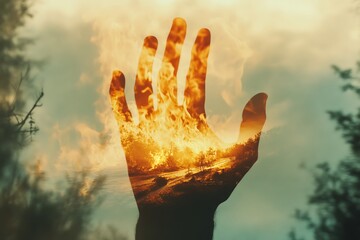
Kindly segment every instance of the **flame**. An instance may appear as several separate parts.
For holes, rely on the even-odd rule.
[[[135,124],[128,106],[125,95],[125,75],[119,71],[114,71],[109,92],[114,113],[119,125],[121,140],[126,156],[130,175],[160,170],[164,171],[196,166],[201,156],[215,149],[219,152],[225,151],[227,146],[220,141],[211,130],[206,121],[205,106],[205,83],[210,44],[210,31],[204,28],[199,31],[192,49],[190,65],[186,81],[183,104],[178,106],[177,95],[177,74],[182,46],[186,35],[186,22],[180,18],[175,18],[167,39],[164,55],[157,82],[157,106],[155,110],[152,83],[152,68],[158,44],[155,36],[149,36],[145,38],[139,61],[134,88],[136,104],[138,111],[139,124]],[[253,120],[242,122],[247,129],[241,141],[246,141],[260,132],[265,119],[265,114],[256,114],[262,110],[257,109],[252,102],[245,107],[244,117],[248,119],[252,112],[257,116]],[[258,102],[256,106],[264,107],[264,103]],[[265,101],[262,97],[259,101]]]
[[[118,66],[124,67],[126,73],[135,73],[134,102],[125,92],[125,77],[122,71],[113,71],[110,87],[111,110],[108,97],[109,89],[108,80],[103,80],[99,89],[100,96],[95,105],[96,113],[101,123],[102,129],[96,129],[83,122],[76,122],[64,128],[55,126],[53,135],[60,143],[59,167],[63,169],[67,167],[64,160],[73,168],[80,170],[84,168],[95,172],[110,169],[108,168],[123,170],[122,164],[127,164],[130,180],[137,203],[144,202],[160,202],[163,196],[172,197],[181,193],[174,188],[195,182],[197,187],[208,184],[222,190],[225,183],[228,190],[238,183],[257,158],[258,135],[265,121],[265,110],[266,94],[257,94],[247,103],[243,113],[243,121],[240,127],[241,135],[238,141],[231,145],[223,143],[209,127],[205,110],[205,84],[207,69],[215,63],[208,60],[210,49],[210,31],[204,27],[198,32],[190,55],[190,63],[186,77],[182,104],[178,99],[178,88],[181,89],[181,80],[178,86],[178,73],[181,54],[186,34],[186,24],[183,19],[175,18],[166,43],[164,54],[157,77],[154,82],[153,67],[157,60],[158,42],[154,36],[146,37],[139,55],[137,70],[133,68],[135,49],[137,45],[133,31],[129,30],[130,26],[113,23],[105,26],[94,24],[97,35],[91,40],[99,46],[99,56],[100,70],[105,75]],[[219,75],[229,78],[229,72],[220,67]],[[86,196],[90,185],[86,184],[79,194]],[[66,141],[66,137],[74,133],[77,138],[72,141]],[[246,147],[242,143],[251,138],[255,139]],[[125,152],[126,161],[118,161]],[[124,35],[114,34],[119,28]],[[124,185],[123,190],[127,191],[128,187]],[[120,138],[122,147],[119,145]]]
[[[119,71],[114,71],[110,92],[114,112],[120,127],[122,143],[128,159],[129,169],[154,169],[168,167],[179,167],[183,165],[193,165],[195,160],[192,156],[206,151],[212,147],[220,147],[220,142],[210,130],[205,121],[204,105],[205,101],[205,79],[210,43],[210,32],[206,29],[200,30],[192,51],[192,57],[184,95],[184,104],[181,106],[177,104],[177,73],[182,46],[186,35],[186,24],[184,20],[176,18],[170,31],[167,41],[163,60],[158,77],[157,109],[154,108],[154,102],[152,84],[152,67],[157,47],[157,38],[150,36],[145,38],[142,51],[140,57],[134,90],[139,119],[139,125],[133,125],[131,114],[127,105],[124,92],[125,86],[125,76]]]
[[[126,163],[131,177],[141,173],[159,174],[163,172],[179,171],[179,176],[185,177],[187,171],[195,173],[205,164],[207,168],[212,167],[217,171],[230,166],[230,162],[221,160],[222,164],[210,163],[219,159],[223,153],[229,149],[229,145],[224,143],[218,139],[208,125],[207,121],[208,117],[205,112],[205,84],[207,68],[214,68],[208,58],[210,50],[210,31],[202,28],[198,33],[191,51],[191,59],[189,69],[185,79],[184,96],[182,104],[178,104],[178,88],[181,89],[181,83],[178,79],[180,57],[182,49],[189,50],[184,42],[186,31],[186,22],[181,19],[175,19],[172,29],[167,40],[163,59],[157,75],[153,73],[153,64],[159,59],[156,55],[158,44],[157,39],[152,36],[146,37],[141,51],[137,51],[139,34],[129,29],[133,28],[125,24],[118,24],[112,19],[111,24],[99,22],[94,22],[94,29],[96,33],[91,40],[99,47],[99,55],[98,62],[105,79],[109,78],[108,73],[118,66],[124,67],[126,74],[135,78],[134,94],[135,100],[125,94],[125,78],[123,73],[119,71],[113,71],[110,93],[112,110],[109,106],[108,94],[109,90],[109,81],[104,79],[98,88],[99,98],[95,105],[97,116],[101,123],[101,128],[97,129],[84,122],[76,122],[66,127],[60,126],[54,128],[54,138],[59,141],[60,149],[57,168],[62,169],[73,169],[80,170],[85,168],[95,172],[116,168],[123,171]],[[219,68],[216,73],[228,77],[229,69]],[[131,183],[133,187],[142,182],[130,177]],[[78,137],[73,141],[67,141],[74,134]],[[126,161],[119,161],[125,152]],[[128,192],[128,186],[124,186],[123,191]],[[135,60],[139,56],[137,69]],[[118,145],[121,138],[122,148]],[[223,124],[218,122],[215,127]],[[236,53],[236,57],[243,56]],[[259,132],[259,128],[252,133]],[[135,192],[141,192],[138,188]]]
[[[166,32],[162,31],[162,27],[173,14],[166,9],[154,5],[148,13],[142,12],[135,13],[127,10],[129,6],[125,8],[107,8],[100,11],[90,12],[85,13],[83,20],[92,25],[92,31],[91,41],[98,49],[98,56],[96,60],[102,77],[98,83],[98,98],[94,105],[96,113],[96,119],[101,124],[96,126],[91,122],[79,118],[72,122],[64,124],[56,123],[53,127],[53,137],[59,144],[60,154],[56,155],[57,159],[56,169],[60,172],[64,170],[80,170],[84,167],[93,171],[106,171],[115,167],[122,171],[126,170],[126,161],[123,161],[124,149],[119,146],[119,136],[118,127],[109,104],[108,94],[109,86],[109,73],[120,66],[128,78],[127,84],[136,80],[135,73],[139,76],[138,80],[144,81],[149,87],[144,87],[136,94],[145,95],[137,100],[152,98],[153,106],[157,108],[158,98],[157,82],[156,75],[152,74],[152,66],[160,76],[159,68],[161,68],[161,74],[165,77],[174,71],[173,65],[168,62],[161,62],[161,57],[154,57],[157,50],[157,41],[155,37],[148,41],[147,48],[140,51],[139,47],[145,32],[158,34],[159,38],[166,39]],[[230,81],[241,82],[239,71],[248,55],[249,48],[241,38],[243,32],[238,24],[233,26],[224,23],[232,23],[230,16],[229,19],[209,19],[206,24],[211,25],[221,38],[213,38],[214,46],[211,53],[219,61],[209,58],[207,63],[209,67],[208,77],[215,79],[224,87],[241,90],[241,86],[236,89]],[[179,58],[182,48],[181,60],[190,58],[192,45],[186,42],[182,43],[175,39],[169,47],[177,52]],[[138,112],[146,110],[145,101],[142,109],[137,106],[141,103],[133,101],[132,96],[127,96],[127,103],[134,122],[140,121],[145,115]],[[218,124],[210,123],[214,129],[230,129],[220,137],[235,138],[232,129],[237,128],[238,124],[239,113],[236,111],[233,122],[227,124],[226,128],[222,128],[222,123]],[[198,9],[194,8],[189,8],[187,13],[183,13],[193,24],[197,25],[204,20],[197,17]],[[178,73],[180,79],[186,79],[187,64],[179,64]],[[185,24],[174,32],[174,37],[177,37],[176,33],[180,28],[190,36],[196,36],[196,32],[192,29],[187,29]],[[81,87],[87,84],[87,74],[82,74],[79,79],[77,86]],[[193,84],[188,82],[192,89],[194,98],[201,99],[200,93]],[[216,47],[225,41],[227,46],[237,46],[233,48]],[[184,89],[185,81],[178,81],[178,89]],[[185,102],[181,102],[186,112],[191,113]],[[204,14],[209,14],[213,8],[203,9]],[[205,59],[206,51],[199,51],[204,53],[199,61]],[[154,87],[154,94],[150,95],[151,87]],[[232,56],[231,62],[221,60],[228,59]],[[151,81],[150,87],[147,82],[147,78]],[[178,96],[178,100],[182,101],[182,96]],[[172,95],[174,99],[176,95],[174,91]],[[152,103],[149,99],[146,104]],[[159,45],[164,44],[160,40]],[[138,60],[139,66],[136,70]],[[150,65],[154,61],[154,66]],[[175,85],[171,88],[176,89]],[[236,61],[236,67],[233,66]],[[96,82],[92,79],[92,83]],[[210,117],[214,117],[213,113]]]

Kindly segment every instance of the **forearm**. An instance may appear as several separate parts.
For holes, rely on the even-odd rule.
[[[211,240],[213,236],[214,224],[214,215],[217,207],[208,206],[206,203],[195,206],[178,206],[174,207],[168,206],[147,207],[140,209],[140,213],[136,228],[136,240],[204,240]]]

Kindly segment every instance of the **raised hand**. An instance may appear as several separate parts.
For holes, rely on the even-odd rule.
[[[261,92],[250,99],[243,110],[243,119],[240,125],[240,136],[238,142],[230,146],[221,142],[212,131],[206,122],[205,105],[205,82],[210,42],[210,33],[208,29],[203,29],[199,31],[192,50],[191,60],[186,82],[183,105],[179,105],[177,99],[177,73],[181,50],[186,34],[186,22],[180,18],[175,18],[167,40],[164,56],[157,80],[157,108],[154,107],[154,96],[152,86],[152,67],[158,43],[156,37],[150,36],[145,38],[139,62],[134,89],[139,118],[139,123],[135,124],[125,99],[125,76],[119,71],[114,71],[110,88],[110,94],[113,110],[119,126],[122,146],[125,152],[129,175],[134,194],[140,213],[136,233],[136,239],[198,239],[212,239],[213,225],[213,217],[217,206],[228,198],[233,190],[246,173],[257,160],[260,135],[266,118],[265,109],[267,95]]]

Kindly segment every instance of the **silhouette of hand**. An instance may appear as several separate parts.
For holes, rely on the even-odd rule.
[[[184,41],[186,32],[186,22],[180,18],[175,18],[168,37],[161,67],[158,75],[157,88],[157,108],[154,107],[154,98],[152,86],[152,67],[158,43],[156,37],[150,36],[145,38],[139,62],[134,89],[139,118],[139,124],[134,123],[125,98],[125,76],[119,71],[114,71],[110,88],[110,94],[113,110],[119,126],[122,146],[125,152],[131,184],[140,214],[137,226],[136,239],[211,239],[213,228],[213,216],[218,205],[227,199],[240,180],[257,160],[260,135],[266,118],[265,109],[267,95],[261,92],[250,99],[243,110],[243,119],[240,125],[240,136],[238,142],[230,146],[223,143],[216,137],[206,122],[205,106],[205,82],[208,56],[210,45],[210,33],[208,29],[203,29],[199,31],[192,50],[191,60],[186,82],[183,105],[179,105],[177,99],[177,73],[182,45]]]

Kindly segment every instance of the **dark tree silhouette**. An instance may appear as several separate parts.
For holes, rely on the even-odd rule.
[[[20,158],[20,153],[27,145],[31,144],[30,138],[38,129],[33,116],[37,108],[41,106],[41,101],[44,94],[41,90],[36,99],[32,100],[27,97],[37,90],[32,82],[30,67],[35,63],[25,57],[25,49],[32,40],[19,37],[18,31],[25,23],[30,14],[31,1],[25,0],[0,0],[0,240],[60,240],[95,239],[110,240],[125,239],[112,228],[107,229],[98,227],[94,228],[91,222],[91,217],[94,211],[101,201],[99,194],[105,179],[102,175],[89,180],[89,173],[85,171],[68,176],[61,190],[50,190],[44,186],[46,182],[46,176],[39,164],[33,165],[31,170]]]
[[[322,240],[349,240],[360,239],[360,139],[360,105],[355,113],[345,113],[342,111],[328,111],[329,116],[337,125],[336,129],[341,131],[343,138],[349,146],[351,151],[350,156],[342,160],[334,168],[327,162],[319,164],[312,174],[315,187],[313,192],[308,199],[309,204],[315,208],[314,215],[307,211],[297,210],[295,214],[296,218],[305,224],[313,235],[313,239]],[[342,79],[344,83],[342,87],[343,91],[350,91],[356,94],[360,99],[360,60],[356,67],[356,73],[351,69],[342,69],[337,66],[331,66],[336,74]],[[290,234],[290,239],[305,239],[303,238],[298,238],[294,230]]]

